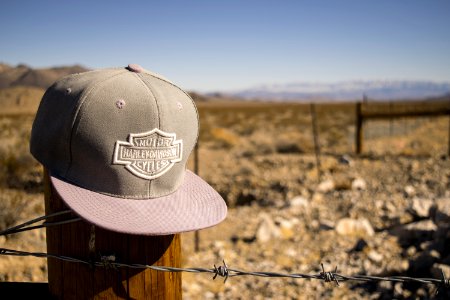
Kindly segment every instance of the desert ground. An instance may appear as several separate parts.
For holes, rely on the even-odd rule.
[[[218,226],[200,231],[200,250],[194,251],[194,233],[182,234],[183,266],[210,268],[225,261],[229,267],[249,271],[319,274],[322,262],[326,271],[335,270],[346,275],[358,274],[382,276],[401,275],[415,277],[439,278],[441,269],[450,277],[450,160],[448,155],[449,117],[401,119],[365,122],[364,127],[364,141],[362,154],[354,155],[355,119],[355,105],[351,103],[319,104],[315,105],[319,158],[315,154],[315,148],[309,104],[246,102],[224,100],[197,101],[201,127],[198,152],[199,174],[221,194],[229,206],[228,218]],[[230,277],[226,283],[207,274],[185,274],[183,278],[183,298],[188,299],[409,299],[448,298],[450,292],[442,289],[437,296],[435,286],[386,282],[374,283],[341,282],[338,287],[333,283],[302,279],[248,277]],[[0,230],[43,214],[42,167],[29,155],[28,144],[36,103],[26,99],[40,96],[40,91],[15,88],[0,93],[0,101],[8,103],[0,113]],[[0,281],[47,281],[45,258],[0,257]],[[0,237],[0,247],[29,251],[46,252],[44,229]],[[189,168],[194,170],[194,160],[190,159]]]

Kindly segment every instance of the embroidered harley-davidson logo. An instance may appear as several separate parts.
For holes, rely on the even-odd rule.
[[[125,165],[125,168],[135,175],[145,179],[153,179],[158,177],[169,171],[174,164],[182,160],[182,140],[176,140],[176,133],[166,133],[156,128],[148,132],[136,134],[130,134],[128,138],[128,142],[120,141],[116,142],[115,147],[113,163],[118,164]]]

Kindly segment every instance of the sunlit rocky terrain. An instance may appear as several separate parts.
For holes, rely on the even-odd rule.
[[[321,154],[316,158],[309,104],[253,102],[238,102],[227,99],[208,100],[204,97],[197,100],[201,126],[198,154],[200,175],[216,188],[229,205],[228,218],[218,226],[200,231],[200,250],[195,252],[194,233],[182,234],[183,266],[211,268],[224,260],[231,268],[252,271],[317,274],[321,272],[321,262],[328,272],[338,268],[338,272],[346,275],[359,274],[383,276],[440,277],[441,269],[450,277],[450,161],[448,155],[449,117],[385,120],[365,123],[363,151],[359,156],[354,153],[355,119],[354,104],[317,104],[318,149]],[[0,91],[0,103],[6,103],[0,111],[0,230],[43,214],[42,168],[28,152],[28,142],[35,109],[43,90],[15,87]],[[207,274],[183,274],[183,294],[185,299],[310,299],[314,298],[347,299],[424,299],[435,297],[435,288],[427,285],[385,282],[379,283],[342,282],[338,288],[332,283],[301,279],[252,277],[248,276],[229,278],[226,283]],[[47,281],[46,260],[37,258],[0,257],[0,281]],[[0,247],[42,252],[46,251],[44,229],[0,238]],[[436,297],[447,298],[449,293],[442,290]],[[194,169],[194,159],[190,159],[189,168]]]

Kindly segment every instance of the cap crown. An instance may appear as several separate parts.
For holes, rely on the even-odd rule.
[[[43,97],[33,125],[30,146],[31,152],[52,174],[89,190],[117,197],[141,199],[161,197],[174,192],[182,183],[188,157],[196,142],[198,134],[198,114],[193,100],[180,88],[163,78],[147,71],[133,72],[124,68],[91,71],[68,76],[61,79],[48,89]]]

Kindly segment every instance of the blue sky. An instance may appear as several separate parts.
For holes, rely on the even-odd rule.
[[[79,1],[21,1],[3,0],[0,5],[0,61],[12,65],[23,63],[36,67],[78,64],[91,68],[99,68],[137,63],[172,80],[185,89],[198,91],[231,90],[273,83],[285,83],[298,81],[329,82],[352,80],[395,79],[450,81],[450,1],[427,0],[327,1],[323,0],[299,1]]]

